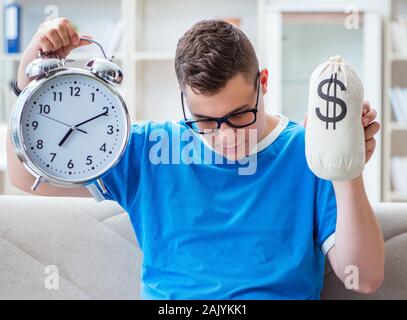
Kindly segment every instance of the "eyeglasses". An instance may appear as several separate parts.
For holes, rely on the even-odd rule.
[[[197,133],[202,134],[212,134],[219,130],[222,123],[226,123],[229,126],[233,128],[243,128],[255,123],[257,119],[258,105],[260,86],[260,72],[258,72],[256,77],[257,89],[256,105],[252,108],[230,114],[226,116],[218,118],[214,118],[210,117],[206,118],[202,118],[197,120],[191,120],[187,119],[185,111],[183,91],[181,89],[181,99],[182,109],[185,121],[188,127]]]

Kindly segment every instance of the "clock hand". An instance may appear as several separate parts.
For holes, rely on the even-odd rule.
[[[57,145],[61,147],[62,145],[72,133],[74,130],[73,128],[75,127],[71,127],[59,143],[59,144]]]
[[[75,125],[74,127],[76,128],[82,125],[102,116],[106,116],[108,115],[108,111],[106,111],[102,113],[89,119],[84,121],[80,123]]]
[[[68,124],[53,118],[43,114],[39,113],[36,113],[39,115],[45,117],[49,119],[57,122],[69,127],[73,127],[72,126]],[[77,130],[86,134],[87,134],[87,132],[81,129],[77,128]]]
[[[106,111],[102,113],[97,115],[74,126],[71,126],[67,133],[66,134],[59,143],[59,144],[57,145],[61,147],[66,140],[72,133],[75,130],[79,130],[77,127],[82,125],[102,116],[107,116],[108,112],[109,111]]]

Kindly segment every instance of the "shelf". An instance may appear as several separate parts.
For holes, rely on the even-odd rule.
[[[175,58],[175,54],[170,52],[148,52],[138,51],[140,52],[136,52],[133,56],[133,59],[137,61],[173,61]]]
[[[8,54],[0,54],[0,60],[5,61],[19,61],[21,58],[22,54],[20,53],[12,53]]]
[[[396,122],[391,122],[389,126],[389,129],[392,131],[407,131],[407,124],[404,124]]]
[[[405,81],[404,69],[407,62],[407,52],[396,52],[393,48],[392,41],[391,24],[394,20],[397,14],[404,14],[405,10],[400,11],[401,8],[395,8],[396,1],[392,0],[389,3],[389,14],[388,19],[384,21],[385,25],[385,29],[384,46],[385,50],[383,89],[384,95],[383,104],[384,102],[383,115],[383,135],[384,145],[382,157],[383,157],[382,175],[383,179],[383,186],[382,191],[384,201],[397,202],[407,202],[407,193],[394,190],[393,187],[394,183],[393,178],[394,173],[398,175],[403,172],[393,172],[392,158],[396,156],[405,156],[407,151],[404,143],[407,132],[407,123],[396,121],[393,117],[394,113],[389,94],[390,90],[397,86],[402,87],[406,87],[407,83]]]
[[[265,15],[265,10],[259,13],[259,3],[265,2],[265,0],[236,0],[232,1],[228,0],[211,0],[203,1],[179,0],[175,1],[161,0],[143,0],[137,2],[136,10],[138,14],[135,19],[135,22],[139,32],[136,41],[135,51],[140,52],[161,52],[172,51],[170,57],[174,55],[177,42],[187,29],[200,20],[211,18],[226,19],[231,17],[240,19],[240,27],[256,47],[258,35],[257,25],[258,15]]]
[[[87,52],[73,53],[68,56],[68,59],[81,60],[87,60],[92,58],[96,56],[101,56],[101,53],[91,51],[93,52]],[[22,55],[21,53],[15,53],[11,54],[0,54],[0,61],[12,61],[17,62],[21,59]],[[121,60],[123,56],[123,52],[115,52],[117,53],[113,53],[114,59],[115,60]],[[109,55],[109,53],[106,54]]]
[[[102,57],[102,54],[99,52],[95,52],[91,51],[93,52],[83,52],[70,54],[68,57],[68,59],[79,60],[88,60],[94,57]],[[109,56],[109,54],[107,51],[106,54],[107,55],[109,59],[110,57],[112,55],[113,55],[114,59],[112,60],[122,60],[123,56],[123,53],[121,52],[115,52]]]
[[[393,61],[403,61],[407,62],[407,53],[392,53],[390,56],[390,60]]]
[[[407,193],[403,193],[394,191],[391,191],[388,195],[390,199],[390,201],[403,202],[407,202]]]

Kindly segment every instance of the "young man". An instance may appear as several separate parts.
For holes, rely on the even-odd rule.
[[[375,292],[383,280],[384,250],[381,232],[364,189],[362,176],[346,182],[331,182],[317,178],[308,168],[305,157],[304,135],[305,128],[281,115],[266,114],[263,97],[267,92],[268,70],[259,68],[255,52],[248,38],[238,29],[222,21],[210,20],[197,23],[179,39],[176,53],[175,67],[181,91],[181,105],[187,118],[187,109],[193,117],[177,122],[133,124],[128,146],[120,162],[102,177],[108,192],[104,198],[117,201],[128,213],[144,256],[142,271],[142,295],[148,299],[318,299],[323,283],[324,262],[326,254],[337,276],[345,283],[349,270],[357,270],[357,281],[352,289],[365,293]],[[72,49],[83,44],[67,19],[59,19],[42,24],[23,55],[18,73],[18,85],[22,90],[28,83],[23,71],[26,65],[35,58],[38,48],[66,57]],[[19,162],[9,142],[8,147],[8,163],[11,181],[17,187],[29,193],[33,179]],[[365,103],[362,121],[365,127],[367,162],[375,149],[374,135],[379,131],[375,110]],[[65,189],[42,183],[35,194],[55,196],[91,196],[87,188]],[[241,172],[248,163],[255,163],[254,170]],[[169,159],[162,154],[171,150]],[[208,156],[222,161],[208,161]]]

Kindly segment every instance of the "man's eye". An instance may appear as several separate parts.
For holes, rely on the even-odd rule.
[[[237,120],[243,118],[244,116],[244,114],[239,114],[237,115],[233,115],[232,118]]]

